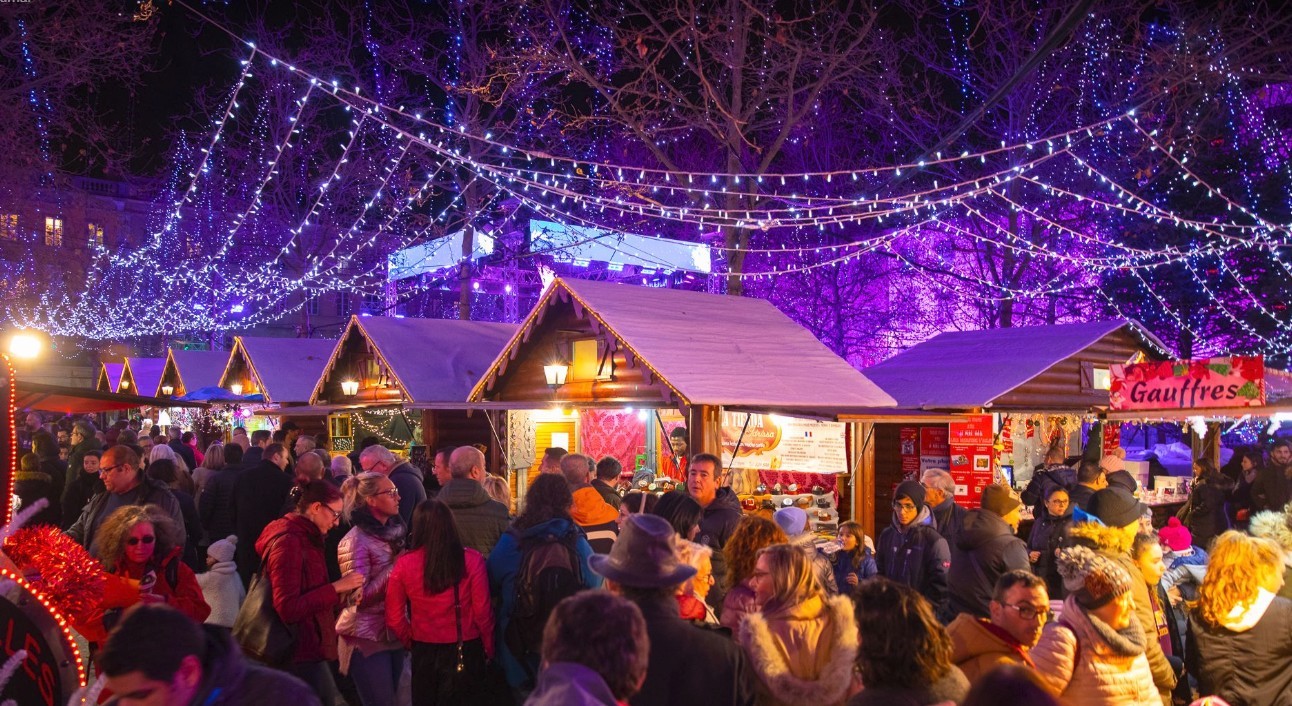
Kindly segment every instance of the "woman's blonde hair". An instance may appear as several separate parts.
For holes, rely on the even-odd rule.
[[[1282,574],[1282,553],[1276,543],[1266,539],[1250,537],[1240,532],[1231,530],[1223,533],[1214,540],[1206,573],[1198,592],[1198,600],[1189,605],[1197,609],[1203,621],[1214,627],[1220,626],[1235,607],[1250,607],[1258,596],[1260,587],[1271,579]]]
[[[680,593],[691,595],[695,592],[695,578],[705,562],[709,562],[711,572],[712,568],[711,558],[713,550],[708,546],[686,540],[678,540],[678,552],[681,563],[697,568],[697,574],[682,584],[679,588]]]
[[[366,506],[367,499],[376,495],[380,488],[380,481],[388,476],[375,472],[365,472],[346,478],[341,487],[344,501],[342,515],[348,523],[351,519],[352,514],[357,507]]]
[[[222,442],[217,441],[211,443],[207,448],[205,452],[203,461],[199,466],[211,470],[222,470],[225,465],[224,450],[224,446]]]
[[[483,487],[490,497],[505,505],[510,515],[513,511],[512,500],[508,481],[503,477],[489,473],[488,472],[482,482]]]
[[[101,562],[108,571],[116,571],[118,563],[123,555],[126,541],[130,532],[138,525],[146,522],[152,524],[155,535],[155,546],[150,565],[157,566],[177,547],[181,546],[183,540],[174,522],[166,512],[156,505],[149,504],[142,506],[125,506],[117,509],[103,523],[96,536]]]
[[[806,552],[800,547],[788,544],[777,544],[761,549],[756,556],[767,558],[768,578],[772,585],[771,595],[762,608],[763,615],[774,615],[790,608],[809,598],[822,594],[823,590],[813,570],[812,563]]]

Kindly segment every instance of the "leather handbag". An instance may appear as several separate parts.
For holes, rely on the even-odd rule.
[[[274,607],[272,587],[264,562],[269,552],[268,548],[262,560],[262,570],[253,576],[248,592],[235,620],[232,630],[233,637],[246,656],[271,666],[280,666],[286,664],[296,647],[296,629],[284,623]],[[270,540],[269,546],[284,534],[279,534]]]

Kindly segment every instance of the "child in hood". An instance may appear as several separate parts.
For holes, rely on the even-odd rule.
[[[1193,545],[1191,532],[1175,517],[1170,517],[1166,526],[1159,531],[1159,537],[1166,551],[1163,556],[1163,561],[1167,568],[1162,580],[1162,587],[1170,594],[1174,588],[1187,600],[1196,600],[1197,590],[1206,571],[1209,555],[1200,547]]]
[[[207,548],[207,561],[208,571],[196,576],[206,602],[212,608],[205,624],[218,626],[231,631],[246,593],[238,573],[234,558],[237,540],[236,536],[232,535],[224,539],[213,543]]]

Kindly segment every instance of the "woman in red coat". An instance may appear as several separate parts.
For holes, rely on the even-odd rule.
[[[256,543],[256,550],[263,560],[263,568],[271,582],[274,608],[285,625],[295,628],[296,640],[294,651],[283,669],[303,680],[313,688],[324,704],[335,704],[340,697],[327,661],[337,659],[336,613],[344,595],[362,586],[364,577],[355,571],[334,582],[329,582],[324,556],[324,535],[338,523],[343,507],[342,496],[336,486],[326,481],[313,480],[299,483],[290,492],[295,503],[293,511],[267,525]]]
[[[104,522],[97,535],[102,561],[106,570],[103,611],[83,627],[83,634],[91,643],[102,643],[124,609],[139,603],[168,603],[198,623],[205,621],[210,612],[194,573],[181,559],[183,547],[179,531],[167,513],[157,506],[149,504],[142,506],[124,506],[113,512]]]
[[[485,686],[487,660],[494,657],[494,624],[485,560],[478,551],[463,547],[451,510],[445,504],[432,500],[421,503],[414,512],[409,552],[396,559],[386,591],[386,624],[412,652],[412,700],[420,706],[478,703]]]

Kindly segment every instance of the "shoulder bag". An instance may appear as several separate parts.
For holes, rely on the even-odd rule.
[[[270,666],[285,665],[296,647],[296,629],[284,623],[274,607],[272,587],[267,568],[267,557],[272,544],[286,533],[272,537],[262,558],[262,570],[253,576],[248,592],[236,618],[232,631],[235,640],[245,655]]]

